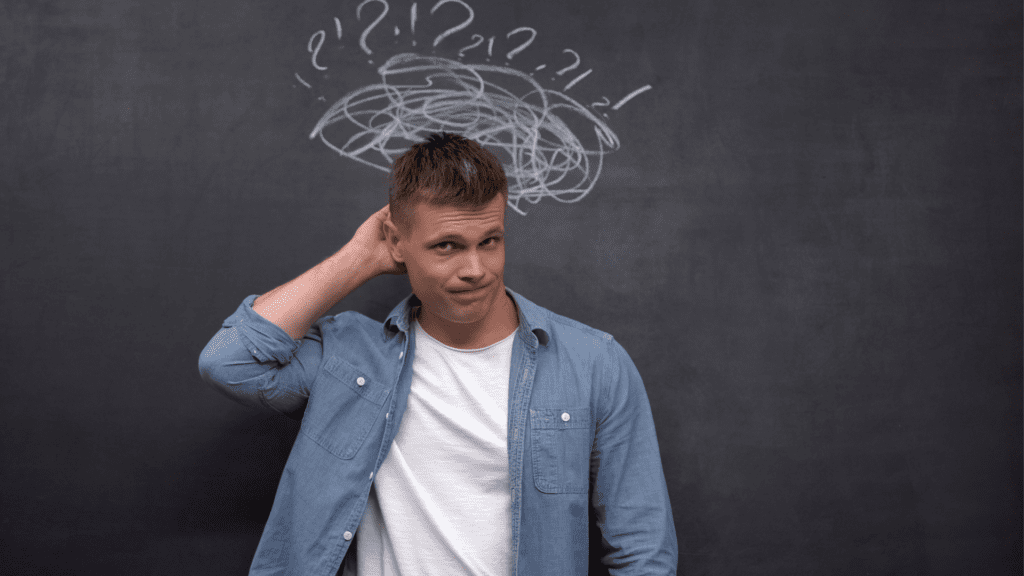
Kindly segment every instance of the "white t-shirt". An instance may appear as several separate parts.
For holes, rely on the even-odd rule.
[[[416,345],[411,386],[406,409],[391,448],[375,478],[357,540],[358,576],[507,576],[511,571],[511,549],[510,534],[511,494],[509,483],[507,447],[508,387],[514,332],[503,340],[484,348],[469,350],[455,349],[439,342],[414,321]]]

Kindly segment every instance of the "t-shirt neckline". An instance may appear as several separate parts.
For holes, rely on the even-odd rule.
[[[452,351],[464,353],[472,353],[485,351],[500,345],[505,344],[514,337],[518,329],[514,330],[507,336],[501,340],[484,347],[479,348],[467,349],[456,348],[448,345],[431,336],[422,326],[417,319],[413,319],[413,326],[418,335],[423,334],[432,342],[440,346]]]

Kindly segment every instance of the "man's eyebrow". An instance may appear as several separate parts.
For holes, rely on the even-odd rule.
[[[428,243],[433,244],[444,242],[465,242],[466,238],[461,235],[453,232],[450,232],[443,235],[430,239]],[[484,238],[489,238],[495,236],[503,236],[504,232],[503,228],[495,226],[484,233]]]
[[[433,244],[443,242],[460,242],[464,240],[463,237],[455,233],[447,233],[436,237],[428,238],[428,243]]]

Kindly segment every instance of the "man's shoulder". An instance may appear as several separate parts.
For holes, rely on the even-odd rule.
[[[570,343],[575,346],[587,347],[597,350],[604,349],[615,340],[613,335],[584,323],[541,306],[517,294],[526,309],[524,311],[533,328],[540,328],[546,331],[550,338],[560,343]]]
[[[561,336],[571,337],[575,340],[580,341],[591,342],[597,344],[605,345],[609,342],[614,341],[614,336],[609,333],[593,327],[582,322],[555,312],[548,310],[549,316],[549,320],[554,330]]]
[[[538,323],[531,328],[542,328],[549,339],[546,346],[540,347],[546,351],[545,356],[571,370],[575,370],[582,374],[607,374],[606,384],[615,387],[623,385],[628,379],[621,377],[629,371],[635,371],[635,367],[629,354],[613,335],[580,321],[558,313],[531,302],[533,319]],[[609,399],[610,389],[606,389],[599,396],[605,400]]]
[[[390,378],[393,371],[401,367],[401,362],[396,363],[391,355],[395,345],[401,343],[395,331],[387,330],[382,323],[355,311],[347,311],[320,318],[315,325],[322,334],[323,358],[323,368],[328,372],[338,374],[350,369],[355,374]]]
[[[382,322],[370,318],[360,312],[352,311],[344,311],[337,314],[322,317],[316,323],[325,337],[335,338],[343,335],[348,338],[358,338],[364,336],[368,338],[375,336],[379,339],[384,328]]]

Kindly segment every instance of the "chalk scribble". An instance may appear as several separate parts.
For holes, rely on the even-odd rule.
[[[388,172],[392,161],[414,142],[423,140],[430,132],[454,131],[482,143],[501,157],[509,181],[509,206],[523,215],[522,200],[534,204],[547,197],[566,203],[581,200],[594,186],[600,175],[604,153],[619,148],[618,136],[600,118],[564,93],[544,88],[528,74],[509,67],[464,63],[444,58],[405,53],[394,56],[378,69],[382,82],[353,90],[338,101],[325,113],[310,134],[341,155]]]
[[[509,206],[524,215],[524,202],[535,204],[547,196],[561,202],[577,202],[592,190],[600,176],[605,154],[620,148],[619,139],[603,119],[652,86],[647,84],[618,99],[615,105],[606,95],[586,106],[565,94],[592,75],[593,67],[581,71],[583,58],[577,51],[566,47],[559,56],[561,64],[532,62],[530,74],[515,69],[511,62],[531,46],[538,37],[537,29],[520,25],[502,35],[470,34],[469,43],[457,49],[458,61],[434,55],[398,53],[377,69],[381,82],[350,91],[323,115],[310,134],[343,156],[388,172],[395,157],[431,133],[445,131],[458,133],[478,141],[499,155],[509,180]],[[416,1],[410,4],[407,21],[404,9],[393,10],[390,0],[360,0],[354,12],[359,47],[371,65],[388,44],[397,44],[400,36],[416,48],[418,35],[433,36],[429,49],[435,55],[438,47],[461,32],[469,32],[477,13],[466,0],[436,0],[428,13],[428,31],[417,32],[421,15]],[[314,75],[327,79],[332,54],[342,46],[343,28],[352,31],[353,22],[344,26],[339,16],[333,16],[335,43],[326,27],[311,34],[305,46]],[[542,72],[553,82],[567,82],[558,90],[545,89],[533,76]],[[300,75],[297,71],[294,76],[300,85],[316,93],[322,91]],[[469,64],[462,61],[469,51],[487,64]],[[504,55],[504,66],[489,64]],[[322,93],[314,98],[327,102]],[[437,23],[448,27],[438,31]]]

